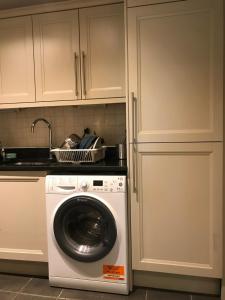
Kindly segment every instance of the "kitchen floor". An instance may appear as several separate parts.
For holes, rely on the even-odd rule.
[[[42,278],[36,278],[3,274],[0,274],[0,300],[10,300],[14,299],[19,300],[54,300],[58,299],[95,300],[219,300],[220,297],[201,295],[197,295],[185,293],[175,292],[171,292],[153,289],[137,288],[128,296],[110,294],[94,292],[90,292],[77,290],[65,289],[50,287],[49,284],[48,279]]]

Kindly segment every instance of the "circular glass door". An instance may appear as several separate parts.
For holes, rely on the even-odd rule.
[[[108,254],[113,247],[115,243],[117,235],[117,232],[115,220],[111,212],[101,201],[89,196],[75,196],[66,201],[60,206],[55,215],[53,227],[56,240],[61,249],[69,256],[76,260],[84,262],[93,262],[99,260]]]

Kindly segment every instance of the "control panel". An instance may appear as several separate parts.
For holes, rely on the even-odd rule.
[[[79,176],[78,179],[78,188],[80,192],[85,192],[83,191],[92,192],[114,192],[112,193],[119,192],[125,192],[126,190],[126,177],[124,176]]]
[[[126,176],[96,176],[98,175],[87,176],[79,175],[81,176],[71,175],[50,175],[46,177],[46,193],[57,193],[70,194],[76,192],[106,192],[113,193],[122,192],[126,192]]]

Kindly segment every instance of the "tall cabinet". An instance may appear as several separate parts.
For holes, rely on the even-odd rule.
[[[223,29],[222,8],[222,0],[189,0],[183,1],[127,0],[129,94],[129,125],[130,169],[132,225],[133,269],[140,270],[220,278],[222,274],[222,146],[223,137],[222,126],[223,122],[222,107],[222,55]]]

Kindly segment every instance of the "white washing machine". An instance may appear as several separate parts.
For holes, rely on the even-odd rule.
[[[55,286],[124,294],[128,294],[129,288],[128,247],[127,197],[126,188],[126,176],[99,176],[95,175],[89,176],[67,175],[50,175],[46,177],[46,197],[47,219],[48,247],[49,277],[50,285]]]

